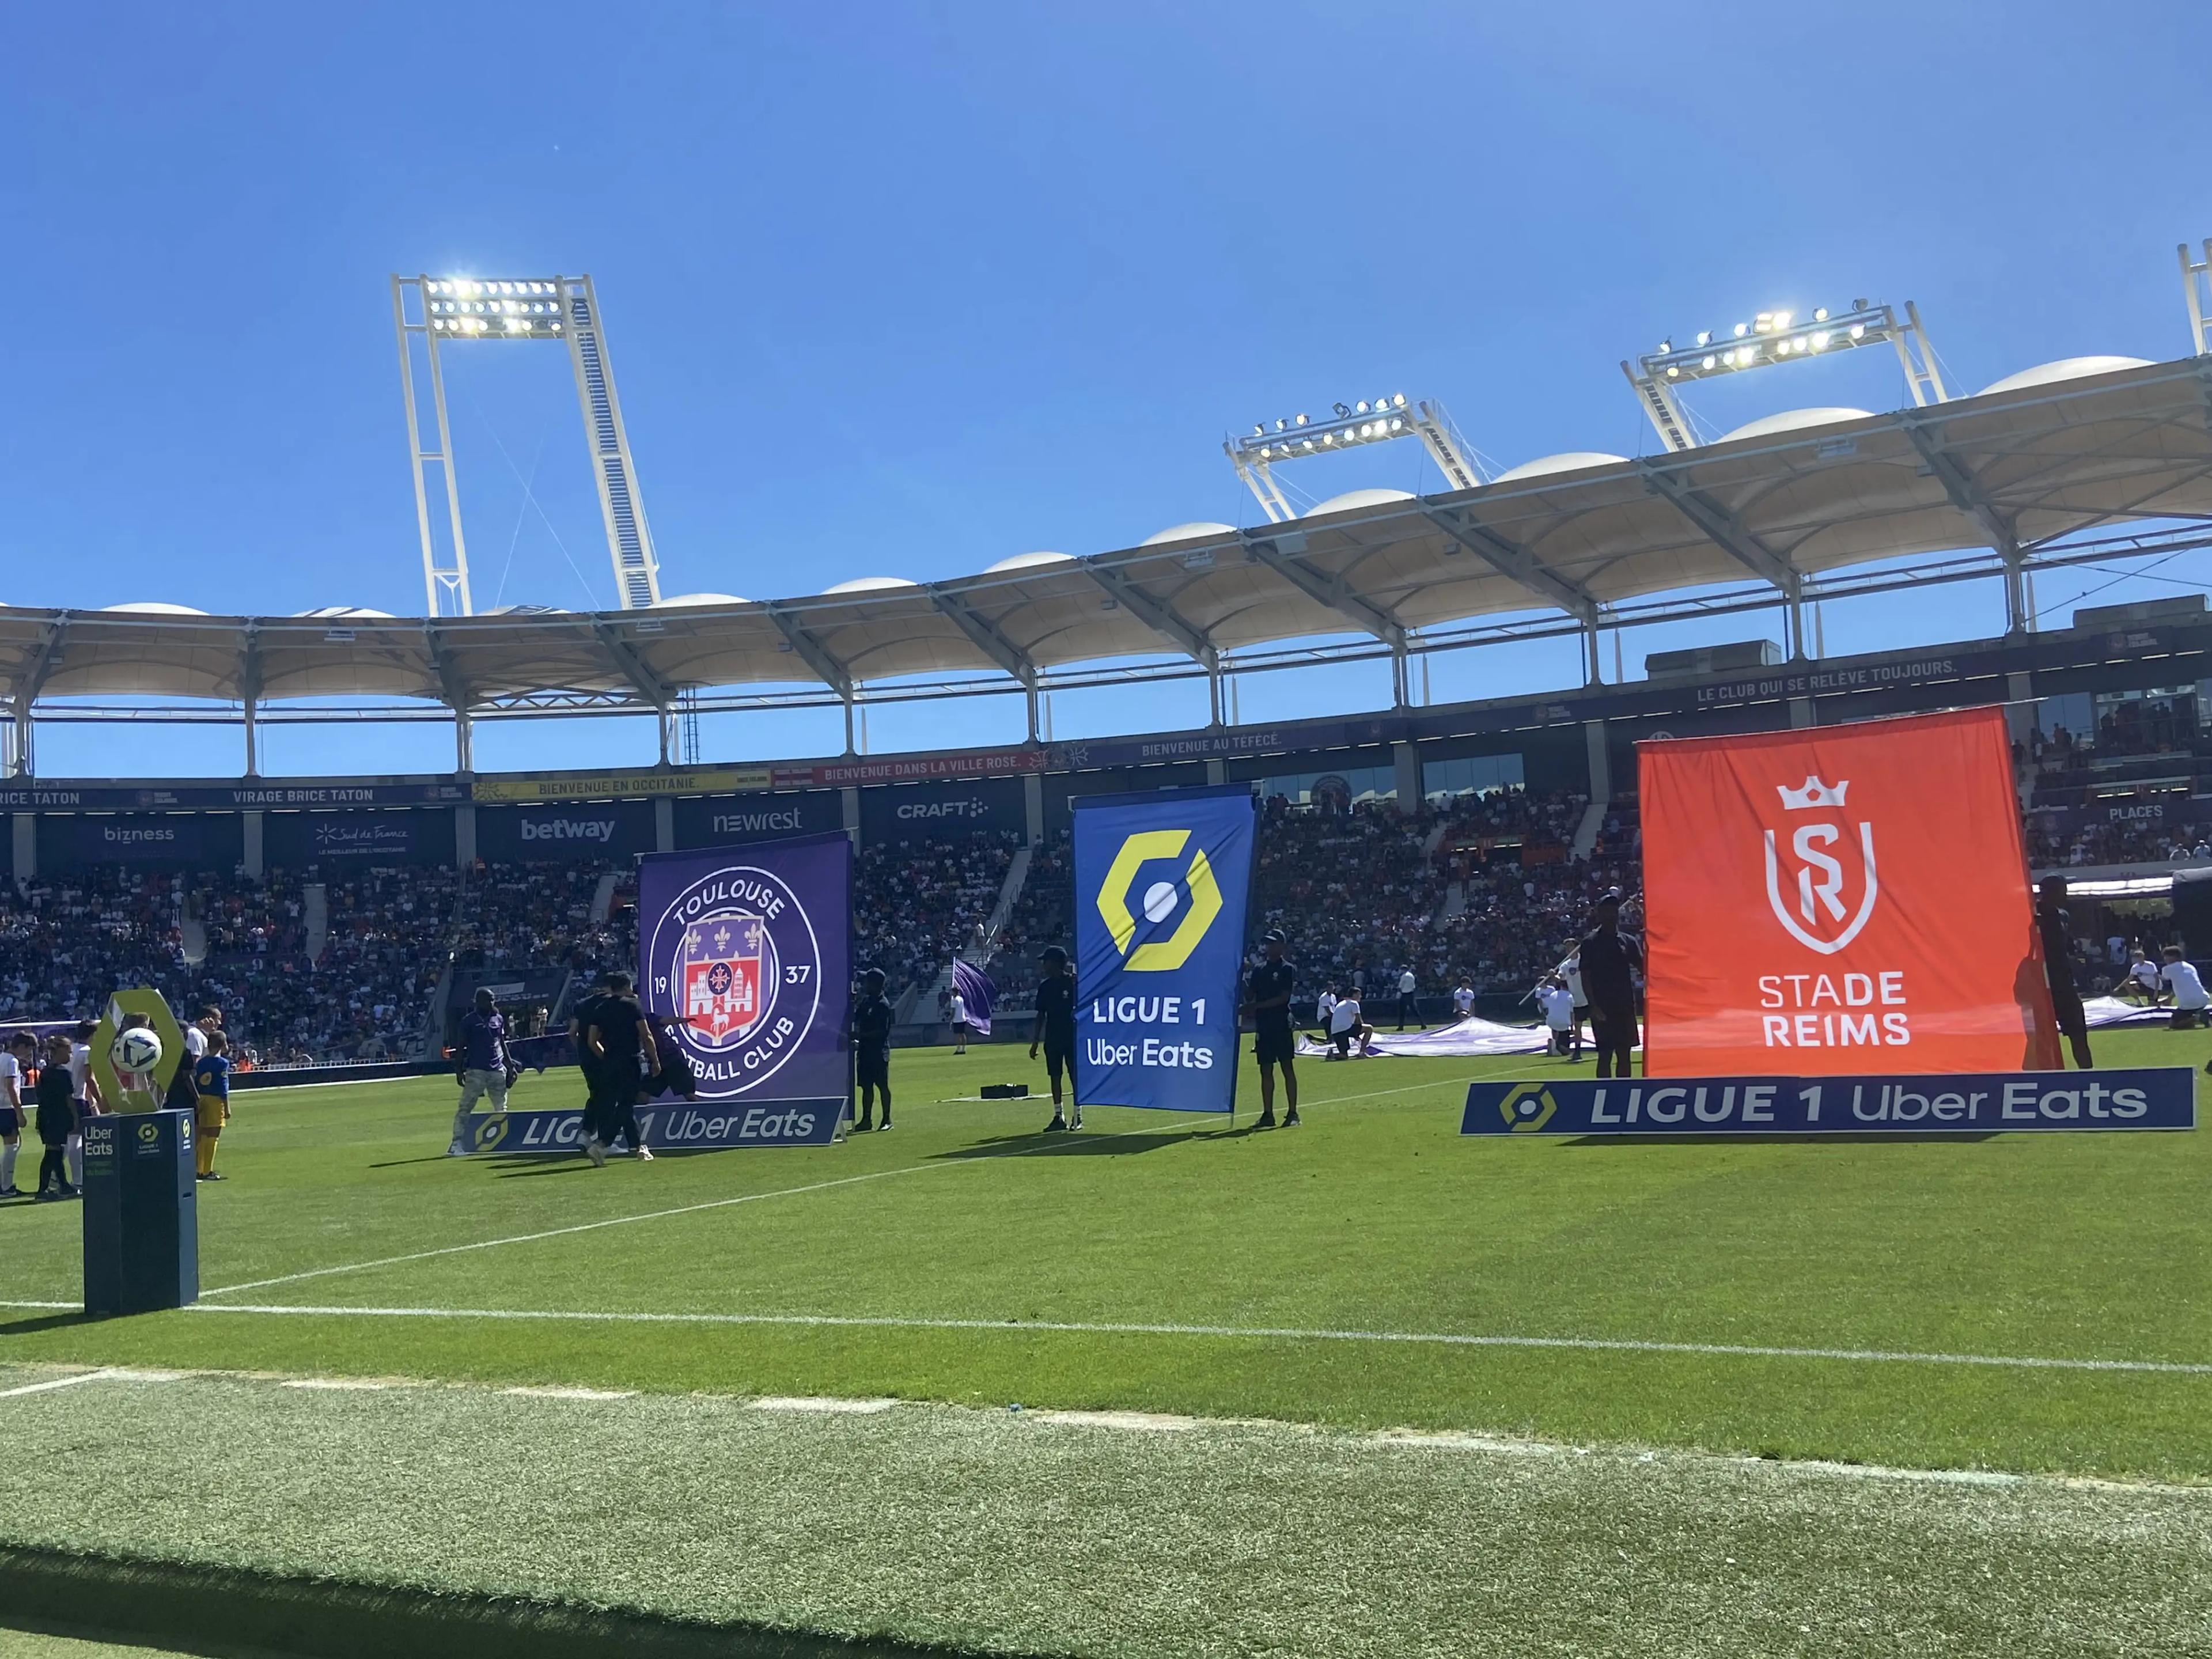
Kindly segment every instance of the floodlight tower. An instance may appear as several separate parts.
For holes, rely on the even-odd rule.
[[[2212,355],[2212,237],[2203,240],[2202,258],[2192,258],[2189,244],[2179,244],[2178,252],[2195,354],[2201,356]]]
[[[443,347],[464,342],[566,341],[576,386],[621,609],[643,609],[659,599],[657,567],[590,276],[503,279],[393,275],[391,279],[429,616],[472,615],[465,544],[453,459],[441,356]],[[434,447],[427,445],[414,368],[413,336],[421,337],[427,359]],[[446,548],[434,530],[431,483],[434,472],[446,511]]]
[[[1948,395],[1913,302],[1907,301],[1902,322],[1893,307],[1856,299],[1850,312],[1836,317],[1822,307],[1803,320],[1785,311],[1763,312],[1725,334],[1701,331],[1689,346],[1678,349],[1670,340],[1662,342],[1658,351],[1620,365],[1668,450],[1679,453],[1696,446],[1675,389],[1682,384],[1883,343],[1893,344],[1916,407],[1946,401]]]
[[[1455,490],[1476,488],[1486,481],[1441,404],[1428,399],[1410,404],[1402,392],[1349,405],[1335,403],[1331,416],[1317,422],[1303,413],[1255,426],[1249,434],[1225,441],[1224,447],[1240,477],[1252,491],[1270,521],[1280,523],[1300,516],[1273,476],[1272,467],[1282,462],[1403,438],[1419,438]]]

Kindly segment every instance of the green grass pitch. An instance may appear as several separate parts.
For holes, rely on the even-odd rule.
[[[1094,1109],[1080,1137],[1044,1138],[1039,1103],[938,1102],[1034,1071],[1017,1048],[900,1053],[897,1127],[831,1147],[673,1156],[594,1171],[580,1158],[442,1158],[453,1088],[444,1079],[242,1095],[221,1157],[228,1181],[201,1190],[202,1274],[207,1304],[826,1316],[882,1325],[632,1324],[186,1312],[90,1325],[19,1310],[5,1334],[9,1358],[314,1370],[736,1393],[811,1393],[1142,1409],[1371,1426],[1400,1425],[1948,1467],[2212,1478],[2212,1375],[1221,1334],[1247,1329],[1547,1338],[2027,1358],[2212,1363],[2211,1156],[2201,1134],[2023,1135],[1895,1144],[1591,1143],[1458,1137],[1458,1103],[1471,1075],[1543,1074],[1553,1060],[1306,1062],[1304,1127],[1254,1132],[1251,1079],[1233,1132],[1215,1120]],[[79,1296],[74,1208],[22,1206],[9,1213],[11,1297],[67,1302]],[[2101,1040],[2112,1064],[2198,1060],[2201,1042],[2154,1030]],[[573,1077],[526,1077],[515,1103],[567,1098]],[[1206,1334],[1025,1328],[1039,1324],[1207,1327]]]
[[[1824,1460],[1926,1470],[1993,1470],[2189,1486],[2212,1480],[2212,1152],[2198,1133],[2002,1135],[1971,1139],[1603,1143],[1458,1136],[1459,1103],[1472,1077],[1558,1075],[1554,1060],[1304,1062],[1304,1126],[1255,1132],[1256,1081],[1247,1075],[1234,1129],[1217,1120],[1093,1109],[1081,1136],[1042,1137],[1043,1103],[962,1101],[986,1082],[1042,1079],[1018,1048],[896,1054],[897,1127],[831,1147],[671,1156],[592,1170],[580,1158],[444,1158],[453,1091],[446,1079],[240,1095],[220,1159],[228,1181],[200,1190],[202,1306],[138,1319],[86,1322],[62,1307],[0,1309],[0,1364],[35,1380],[82,1364],[485,1385],[467,1400],[512,1388],[639,1391],[646,1396],[890,1398],[969,1408],[1153,1413],[1293,1426],[1191,1436],[1312,1434],[1341,1449],[1396,1428],[1594,1448],[1628,1471],[1642,1455]],[[23,1205],[4,1211],[12,1302],[71,1304],[78,1295],[76,1209]],[[2160,1030],[2099,1036],[2107,1065],[2203,1064],[2203,1042]],[[1668,1527],[1733,1551],[1743,1516],[1702,1498]],[[1095,1650],[1282,1652],[1261,1639],[1189,1640],[1170,1632]],[[1004,1627],[969,1610],[910,1626],[956,1644]],[[564,1103],[573,1074],[522,1081],[514,1104]],[[312,1395],[342,1439],[366,1395]],[[1898,1583],[1959,1554],[1940,1528]],[[1315,1498],[1316,1527],[1357,1527],[1360,1505]],[[35,1484],[25,1505],[0,1542],[34,1541]],[[1172,1509],[1174,1477],[1150,1469],[1132,1480]],[[1085,1651],[1083,1641],[1040,1627],[1034,1651]],[[58,1391],[7,1401],[19,1418],[70,1399]],[[1917,1584],[1969,1607],[1986,1586]],[[1531,1624],[1498,1652],[1551,1651]],[[967,1437],[956,1412],[926,1433]],[[996,1455],[960,1441],[963,1468]],[[257,1560],[245,1519],[234,1559]],[[850,1609],[823,1627],[869,1629]],[[46,1544],[76,1538],[58,1512]],[[1316,1455],[1267,1439],[1266,1455]],[[2011,1651],[2046,1650],[2011,1630]]]

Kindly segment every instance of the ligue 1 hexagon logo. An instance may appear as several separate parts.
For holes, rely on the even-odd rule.
[[[736,865],[714,872],[687,886],[655,922],[643,946],[649,1011],[672,1019],[697,1076],[701,1099],[726,1100],[742,1095],[772,1076],[798,1048],[818,1014],[821,997],[819,944],[809,917],[793,890],[776,874],[756,866]]]
[[[1557,1110],[1557,1102],[1547,1087],[1540,1084],[1523,1083],[1516,1085],[1499,1103],[1499,1113],[1510,1130],[1516,1133],[1541,1132]]]

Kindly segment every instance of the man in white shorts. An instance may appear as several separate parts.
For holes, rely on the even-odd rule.
[[[22,1106],[25,1083],[22,1066],[13,1045],[0,1052],[0,1199],[22,1197],[15,1182],[15,1169],[19,1154],[21,1133],[25,1116]],[[32,1041],[27,1031],[21,1035],[21,1043],[28,1046]]]
[[[98,1029],[95,1021],[82,1021],[71,1030],[70,1069],[77,1120],[81,1127],[87,1116],[103,1113],[107,1109],[90,1065],[90,1040]],[[69,1137],[66,1146],[70,1182],[82,1191],[83,1184],[83,1139],[81,1129]]]

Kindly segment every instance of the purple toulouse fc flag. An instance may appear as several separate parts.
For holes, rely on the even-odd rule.
[[[801,1103],[828,1113],[823,1139],[849,1099],[849,1060],[842,1042],[848,1018],[851,852],[849,837],[841,832],[641,858],[639,902],[640,988],[648,1012],[672,1020],[698,1078],[698,1109]]]
[[[994,981],[980,969],[963,960],[956,958],[953,966],[953,988],[962,998],[967,1024],[980,1036],[989,1037],[992,1034],[992,1016],[997,991]]]

